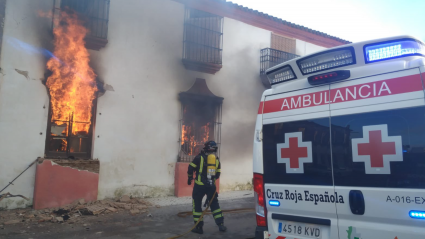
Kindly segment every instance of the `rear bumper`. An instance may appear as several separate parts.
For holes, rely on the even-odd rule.
[[[268,228],[266,227],[258,227],[257,225],[255,232],[255,239],[264,239],[264,232],[268,230]]]

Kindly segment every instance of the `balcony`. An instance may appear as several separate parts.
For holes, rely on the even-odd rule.
[[[263,48],[265,49],[261,49],[260,60],[260,76],[263,84],[266,88],[270,88],[270,83],[265,74],[265,72],[267,69],[279,64],[290,60],[299,57],[299,55],[297,55],[290,53],[270,48]]]
[[[194,9],[187,8],[185,12],[183,56],[182,60],[185,67],[188,70],[214,74],[219,71],[222,67],[223,25],[223,17]]]

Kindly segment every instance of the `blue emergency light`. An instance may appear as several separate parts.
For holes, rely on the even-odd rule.
[[[413,210],[409,212],[410,217],[416,219],[425,219],[425,211],[415,211]]]
[[[270,200],[269,203],[269,205],[274,206],[278,206],[276,207],[280,206],[280,202],[276,200]]]
[[[392,59],[407,56],[418,55],[425,56],[425,46],[420,42],[416,40],[412,39],[404,39],[402,40],[365,45],[364,47],[365,59],[366,63],[370,63],[379,61]]]

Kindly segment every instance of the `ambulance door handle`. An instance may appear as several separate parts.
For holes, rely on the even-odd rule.
[[[358,215],[363,215],[365,211],[365,203],[363,193],[359,190],[351,190],[349,193],[349,198],[350,208],[352,213]]]

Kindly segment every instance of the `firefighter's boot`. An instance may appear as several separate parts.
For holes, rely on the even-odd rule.
[[[223,223],[217,226],[219,226],[219,231],[224,232],[227,230],[227,227],[224,226]]]
[[[192,232],[200,234],[203,234],[203,227],[202,226],[199,226],[195,227],[193,230],[192,228]]]

